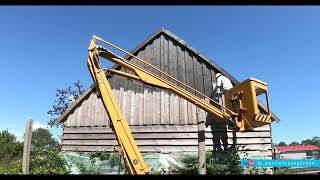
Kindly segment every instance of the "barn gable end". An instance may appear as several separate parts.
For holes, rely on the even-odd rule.
[[[227,149],[238,147],[239,153],[267,158],[271,158],[272,154],[272,149],[271,126],[268,125],[263,127],[257,128],[252,132],[247,132],[241,133],[230,130],[227,126],[220,122],[215,121],[208,113],[182,98],[166,90],[146,85],[139,82],[115,75],[109,78],[110,83],[123,113],[131,128],[133,134],[139,147],[142,152],[198,152],[198,139],[197,124],[198,120],[207,122],[208,126],[206,129],[206,147],[209,149]],[[220,67],[207,59],[197,51],[192,48],[182,40],[167,30],[162,29],[149,38],[143,43],[138,46],[132,53],[165,72],[203,93],[208,96],[212,96],[215,85],[215,73],[220,72],[228,76],[235,85],[239,82]],[[81,98],[65,112],[63,116],[58,119],[58,123],[63,123],[64,127],[62,139],[62,149],[66,151],[114,151],[114,146],[118,144],[111,129],[108,114],[103,107],[101,100],[97,98],[95,91],[95,87],[91,86]],[[137,60],[124,57],[137,65],[148,67],[139,63]],[[121,67],[115,66],[112,67],[124,71]]]

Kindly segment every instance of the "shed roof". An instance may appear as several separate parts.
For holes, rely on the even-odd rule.
[[[273,148],[281,152],[290,152],[301,151],[316,150],[320,149],[320,148],[314,145],[297,145],[293,146],[276,146]]]
[[[237,84],[240,82],[221,67],[215,63],[215,62],[204,55],[198,50],[192,47],[186,42],[179,37],[163,27],[160,28],[160,29],[149,37],[130,52],[131,54],[135,54],[137,52],[155,38],[156,38],[162,34],[167,36],[171,38],[177,42],[178,43],[182,45],[192,52],[197,56],[204,60],[207,64],[211,66],[222,74],[229,78],[233,84]],[[59,124],[65,121],[70,113],[71,113],[76,109],[77,105],[81,103],[85,98],[93,92],[95,87],[93,83],[74,103],[70,105],[67,109],[55,122],[55,124]],[[280,120],[273,112],[272,114],[272,119],[277,121],[281,121]],[[260,107],[266,111],[266,107],[261,103],[259,103]],[[120,67],[119,65],[115,65],[111,68],[114,69]],[[123,57],[126,59],[131,58],[129,57],[131,56],[127,55]]]

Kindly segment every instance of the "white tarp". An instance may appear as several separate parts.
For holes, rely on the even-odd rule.
[[[71,174],[81,174],[81,167],[92,172],[100,174],[124,174],[125,172],[123,169],[119,168],[118,160],[116,161],[110,159],[101,161],[99,158],[94,158],[94,161],[90,161],[90,154],[86,153],[68,152],[61,152],[61,155],[65,160],[68,165]],[[179,161],[182,154],[181,153],[177,154],[163,153],[145,153],[143,155],[145,162],[151,171],[151,173],[157,174],[166,173],[170,171],[172,167],[180,167],[182,166]],[[115,155],[119,156],[114,153],[111,154]]]

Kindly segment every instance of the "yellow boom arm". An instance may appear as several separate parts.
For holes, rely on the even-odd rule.
[[[93,36],[89,48],[88,67],[97,89],[99,97],[101,98],[106,109],[110,117],[115,135],[121,151],[132,174],[147,174],[149,171],[137,146],[131,132],[128,124],[123,115],[106,77],[104,70],[100,64],[100,56],[113,62],[133,72],[135,74],[131,74],[111,69],[107,70],[107,72],[118,75],[137,80],[150,85],[155,86],[169,90],[186,99],[197,106],[214,115],[217,119],[234,123],[238,127],[240,131],[250,130],[254,127],[262,126],[271,122],[271,113],[269,107],[269,101],[266,83],[255,79],[249,79],[231,89],[225,93],[226,107],[218,107],[191,93],[184,88],[182,88],[174,83],[122,58],[103,47],[96,44],[97,39],[124,52],[148,65],[152,68],[183,85],[188,88],[193,90],[215,104],[216,102],[189,86],[179,81],[139,58],[127,52],[96,36]],[[266,94],[267,102],[267,113],[260,113],[257,103],[257,95],[264,94]]]

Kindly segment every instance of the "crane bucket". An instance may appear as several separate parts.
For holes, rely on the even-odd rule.
[[[239,130],[242,131],[250,130],[256,127],[260,127],[271,123],[271,113],[269,105],[269,99],[268,94],[267,83],[261,81],[254,78],[250,78],[237,85],[232,88],[224,93],[225,99],[226,107],[237,113],[236,122],[237,126],[241,129]],[[263,109],[258,105],[264,104],[265,108]]]

